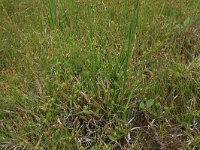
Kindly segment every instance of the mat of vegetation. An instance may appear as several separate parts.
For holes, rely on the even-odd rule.
[[[0,0],[0,145],[1,149],[69,149],[73,150],[80,149],[137,149],[200,149],[200,0],[194,0],[32,0]]]

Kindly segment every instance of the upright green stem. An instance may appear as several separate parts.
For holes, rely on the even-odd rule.
[[[132,51],[132,41],[133,41],[136,34],[136,32],[138,21],[138,12],[139,0],[136,0],[134,6],[135,13],[134,14],[132,18],[131,23],[129,28],[128,39],[128,49],[125,56],[125,66],[123,75],[124,77],[123,83],[122,92],[123,97],[122,98],[124,97],[125,93],[126,86],[127,80],[128,67],[129,63],[132,53],[133,49]]]

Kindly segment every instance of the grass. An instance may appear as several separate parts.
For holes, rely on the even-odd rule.
[[[0,113],[0,141],[1,149],[114,149],[200,149],[200,42],[200,14],[199,10],[200,4],[199,0],[167,0],[158,0],[154,1],[142,0],[99,1],[65,0],[38,0],[34,1],[22,0],[11,1],[0,0]]]

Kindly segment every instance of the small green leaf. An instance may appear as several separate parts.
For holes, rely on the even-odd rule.
[[[114,136],[110,135],[108,137],[112,142],[116,142],[117,140],[118,139]]]
[[[153,106],[154,104],[154,99],[149,99],[151,100],[146,101],[146,108],[149,108]]]
[[[187,20],[186,18],[183,24],[184,26],[188,26],[190,23],[190,18],[188,16]]]
[[[144,102],[140,102],[139,107],[140,109],[144,109],[145,107]]]

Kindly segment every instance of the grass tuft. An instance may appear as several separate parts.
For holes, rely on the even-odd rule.
[[[199,149],[200,121],[200,43],[199,12],[200,0],[183,1],[163,0],[152,1],[142,0],[122,0],[118,1],[112,0],[107,1],[89,0],[85,1],[81,0],[42,0],[32,1],[24,0],[14,1],[0,0],[0,149],[7,149],[130,149]]]

